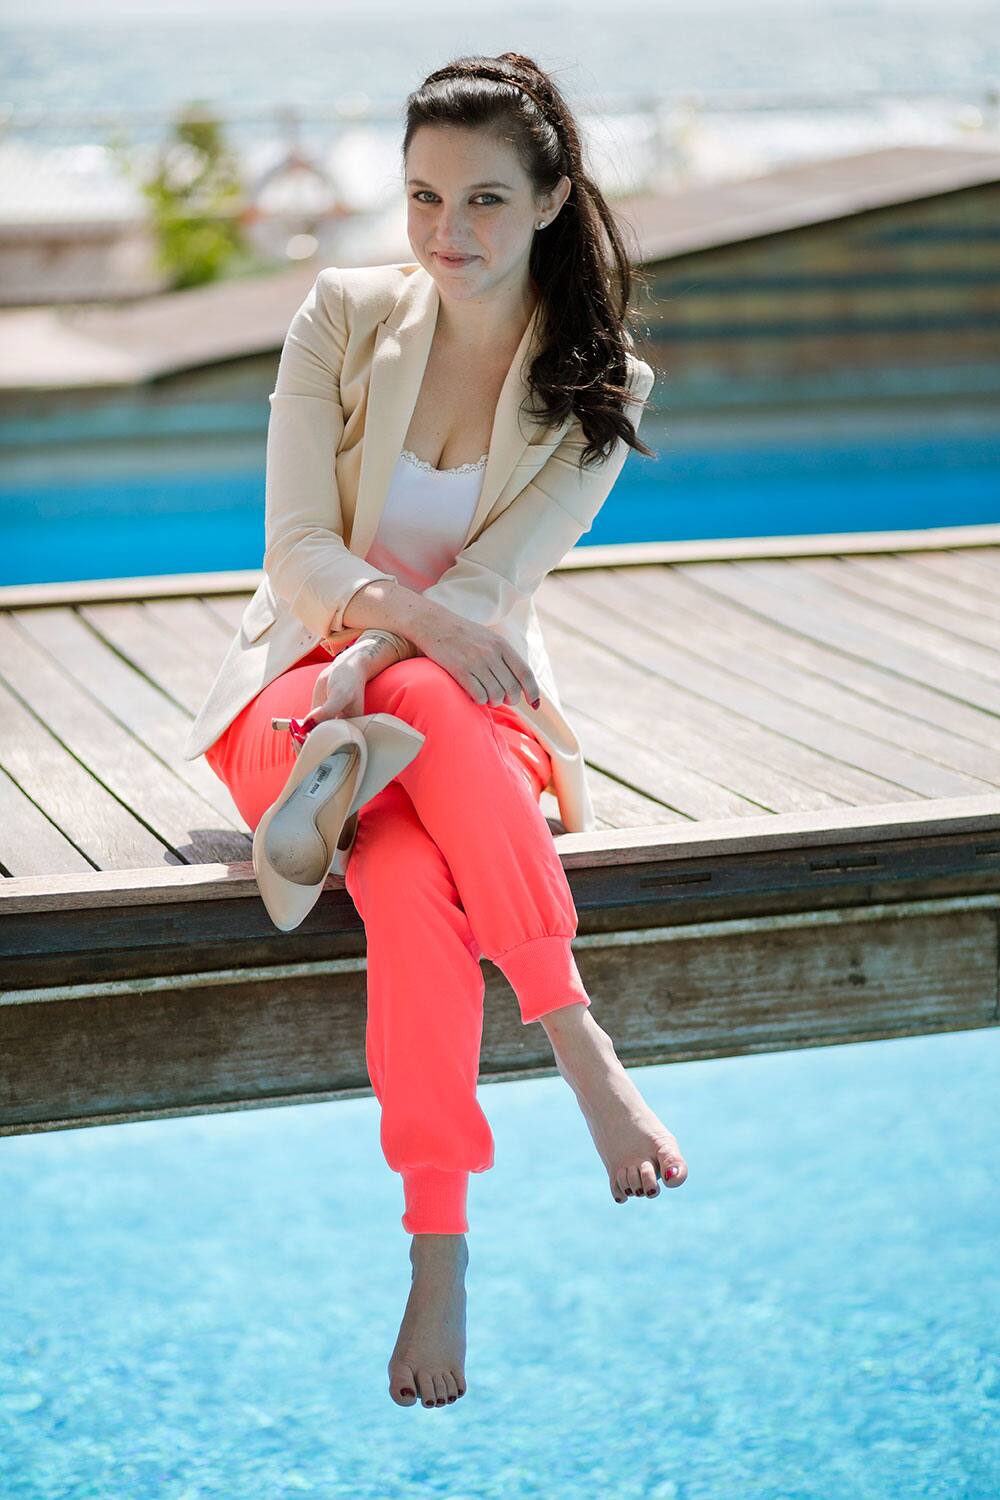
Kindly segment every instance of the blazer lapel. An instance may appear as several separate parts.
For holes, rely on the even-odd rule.
[[[375,344],[371,362],[365,421],[365,438],[349,549],[364,558],[375,536],[396,464],[399,458],[428,363],[441,300],[434,279],[421,267],[408,278],[406,285],[392,312],[376,326]],[[525,329],[498,398],[481,490],[465,540],[479,529],[532,438],[532,419],[518,414],[528,393],[527,374],[534,353],[540,303]]]

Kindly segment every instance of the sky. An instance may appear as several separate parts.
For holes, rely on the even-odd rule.
[[[231,16],[237,19],[255,14],[273,16],[277,13],[330,17],[372,12],[403,13],[411,23],[414,18],[413,0],[279,0],[212,0],[144,0],[140,8],[134,0],[31,0],[30,22],[83,21],[105,17],[158,22],[195,15],[211,20]],[[940,9],[940,0],[633,0],[629,14],[655,10],[659,15],[697,10],[700,14],[738,10],[762,15],[783,11],[845,14],[914,13]],[[585,14],[607,9],[608,0],[545,0],[547,14]],[[439,15],[469,16],[470,0],[421,0],[421,10]],[[513,0],[507,5],[494,4],[493,11],[515,21],[520,13],[537,14],[538,0]],[[0,20],[12,26],[24,21],[27,10],[22,0],[0,0]],[[949,0],[949,10],[987,11],[990,7],[981,0]],[[475,7],[479,20],[488,17],[490,7],[481,0]]]

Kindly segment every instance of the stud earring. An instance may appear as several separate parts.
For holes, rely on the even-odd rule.
[[[543,220],[538,222],[536,225],[536,229],[540,230],[546,227],[545,221]]]

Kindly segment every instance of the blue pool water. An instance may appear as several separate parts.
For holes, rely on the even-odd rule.
[[[675,442],[671,434],[651,432],[643,425],[642,436],[659,453],[655,461],[632,453],[615,488],[581,545],[831,532],[876,531],[994,522],[1000,519],[1000,432],[899,435],[893,437],[738,444]],[[176,439],[169,464],[158,454],[131,457],[127,446],[107,457],[61,455],[57,473],[47,473],[44,454],[8,465],[0,485],[0,584],[258,568],[262,557],[264,477],[259,443],[246,443],[242,462],[198,461],[199,446]]]
[[[1000,1031],[987,1030],[634,1070],[635,1080],[686,1150],[691,1176],[683,1188],[616,1207],[577,1104],[560,1078],[482,1086],[480,1096],[496,1136],[496,1167],[471,1179],[467,1396],[453,1407],[399,1409],[387,1398],[386,1368],[410,1282],[400,1182],[382,1160],[373,1098],[10,1138],[0,1141],[0,1490],[5,1500],[282,1500],[303,1495],[378,1500],[926,1500],[994,1500],[1000,1488],[1000,1207],[996,1094]]]

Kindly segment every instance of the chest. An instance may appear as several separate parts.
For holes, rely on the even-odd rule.
[[[476,462],[488,450],[498,399],[513,358],[514,348],[503,348],[490,354],[487,358],[458,350],[443,341],[434,340],[404,443],[405,448],[440,470]]]

